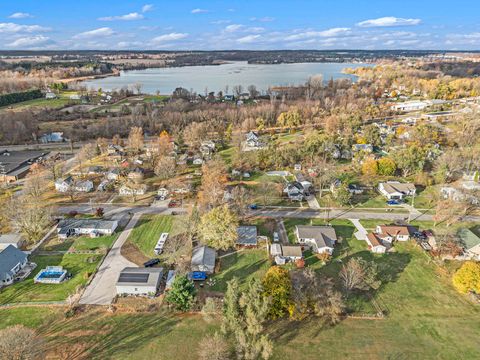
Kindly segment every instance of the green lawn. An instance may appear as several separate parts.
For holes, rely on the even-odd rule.
[[[118,231],[112,235],[93,238],[87,236],[77,237],[74,241],[70,248],[71,250],[75,249],[76,250],[105,250],[111,247],[112,245],[118,237],[121,231]]]
[[[127,241],[133,243],[146,257],[155,257],[154,248],[161,234],[165,232],[174,235],[179,233],[180,227],[178,223],[180,220],[174,220],[175,216],[165,215],[143,215],[131,233]],[[180,217],[176,218],[180,219]]]
[[[63,98],[51,99],[40,98],[17,103],[10,105],[13,109],[20,109],[36,107],[59,108],[63,107],[69,104],[74,104],[79,103],[69,99]],[[7,108],[6,106],[2,108]]]
[[[271,266],[265,249],[245,249],[245,250],[223,258],[219,259],[220,263],[220,271],[212,277],[215,279],[215,285],[206,289],[217,291],[226,291],[228,281],[235,277],[239,278],[240,284],[244,287],[251,278],[261,278],[266,271]]]
[[[35,256],[30,259],[38,266],[26,280],[19,282],[0,291],[0,304],[20,302],[29,302],[60,301],[65,300],[69,294],[73,293],[77,287],[86,283],[90,274],[94,272],[100,260],[100,255],[88,255],[66,254],[64,255]],[[58,266],[62,266],[72,274],[72,278],[60,284],[35,284],[32,279],[39,271],[47,266]]]
[[[273,360],[304,359],[309,360],[326,359],[476,359],[480,357],[478,342],[480,334],[480,306],[470,303],[467,298],[456,293],[451,285],[450,280],[422,251],[411,243],[397,245],[397,253],[378,257],[360,250],[358,254],[387,265],[387,273],[391,276],[373,297],[388,311],[388,316],[382,320],[347,319],[334,326],[326,325],[314,318],[300,322],[282,320],[268,324],[268,332],[274,342]],[[209,336],[219,328],[220,321],[206,322],[201,316],[195,315],[176,316],[162,311],[125,313],[121,312],[109,313],[101,309],[88,309],[71,319],[65,319],[60,311],[48,308],[32,308],[0,309],[0,327],[17,323],[35,327],[48,338],[50,351],[69,351],[77,357],[97,359],[148,359],[158,357],[165,359],[198,359],[197,346],[205,336]],[[261,276],[259,268],[252,269],[250,265],[261,261],[260,249],[242,253],[225,270],[244,277]],[[358,298],[348,301],[349,306],[368,311],[368,303]],[[341,266],[332,261],[331,266]],[[221,283],[228,279],[224,276]]]

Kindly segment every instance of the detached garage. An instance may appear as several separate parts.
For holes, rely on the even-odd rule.
[[[139,268],[127,267],[122,270],[116,284],[117,295],[130,295],[153,296],[158,292],[159,284],[163,274],[163,268]]]

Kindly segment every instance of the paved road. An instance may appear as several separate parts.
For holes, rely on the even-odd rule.
[[[139,212],[134,214],[134,215],[116,241],[100,266],[92,281],[85,290],[80,300],[80,304],[97,305],[110,305],[116,294],[115,284],[119,276],[121,270],[126,267],[136,267],[138,266],[124,258],[121,254],[121,248],[127,239],[143,213]]]

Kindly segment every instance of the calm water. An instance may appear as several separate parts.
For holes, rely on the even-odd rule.
[[[249,85],[255,85],[259,91],[265,91],[271,86],[294,85],[304,84],[308,78],[321,73],[325,80],[341,78],[349,78],[354,80],[355,76],[342,73],[342,69],[349,67],[353,68],[363,66],[370,66],[363,64],[339,63],[308,63],[261,65],[249,64],[245,62],[235,62],[216,66],[190,66],[184,67],[151,69],[122,72],[121,76],[96,79],[84,82],[87,88],[109,90],[120,89],[125,86],[133,88],[133,84],[139,83],[143,85],[142,92],[154,94],[158,89],[161,94],[171,94],[175,88],[182,87],[203,94],[206,89],[217,92],[221,90],[225,92],[226,86],[230,87],[228,93],[232,93],[233,86],[242,85],[245,92]]]

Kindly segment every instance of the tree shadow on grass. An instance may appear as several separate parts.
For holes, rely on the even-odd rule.
[[[171,315],[167,315],[156,313],[124,315],[120,314],[110,317],[105,317],[97,312],[93,312],[85,316],[83,314],[80,320],[75,318],[63,322],[61,321],[48,328],[44,329],[47,335],[51,335],[47,350],[54,353],[66,350],[69,359],[102,359],[111,358],[123,353],[131,353],[150,343],[157,336],[164,336],[172,331],[182,319]]]

